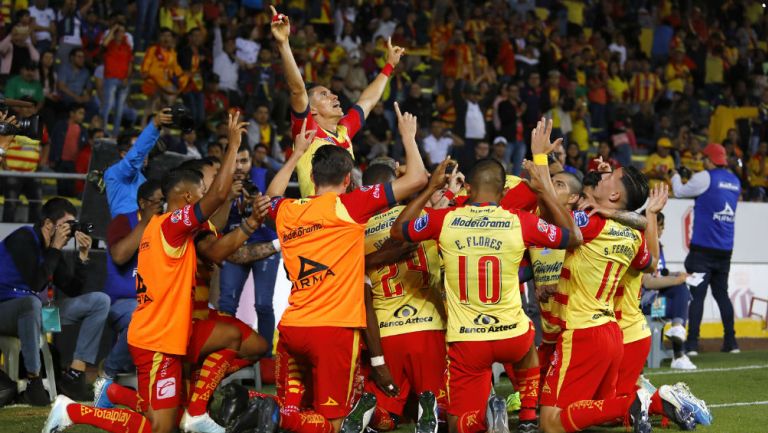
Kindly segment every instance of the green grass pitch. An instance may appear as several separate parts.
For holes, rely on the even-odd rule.
[[[645,375],[654,385],[671,384],[681,381],[688,383],[693,393],[706,401],[711,408],[715,421],[711,427],[698,426],[697,431],[705,433],[768,433],[768,351],[752,351],[739,354],[705,353],[693,359],[700,369],[696,372],[680,372],[664,368],[653,370],[646,370]],[[40,432],[48,412],[48,408],[35,408],[24,406],[0,407],[0,433],[27,433]],[[102,431],[91,427],[77,426],[66,430],[73,433],[89,433]],[[502,395],[508,394],[511,390],[509,383],[505,381],[497,387],[497,392]],[[599,432],[626,432],[625,428],[599,428],[588,431]],[[413,432],[413,424],[400,425],[398,433]],[[655,420],[655,431],[678,431],[673,424],[669,429],[662,429]],[[510,426],[513,433],[516,425],[513,418]]]

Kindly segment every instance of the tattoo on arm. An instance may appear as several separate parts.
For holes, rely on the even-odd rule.
[[[254,243],[241,246],[237,251],[227,258],[227,261],[238,264],[248,264],[268,257],[278,252],[276,250],[271,242],[264,243]]]
[[[636,212],[632,211],[625,211],[617,211],[611,218],[620,223],[634,229],[641,230],[645,230],[647,226],[647,221],[646,217]]]

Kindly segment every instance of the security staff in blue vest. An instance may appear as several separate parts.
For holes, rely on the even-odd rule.
[[[147,224],[153,215],[161,214],[164,202],[160,182],[156,180],[148,180],[139,186],[137,193],[138,210],[118,215],[109,224],[107,230],[107,275],[103,292],[110,296],[111,304],[109,311],[108,321],[118,338],[104,362],[102,375],[94,386],[97,401],[102,389],[106,391],[105,380],[114,380],[119,373],[135,372],[135,367],[127,346],[127,329],[133,313],[137,307],[136,294],[136,271],[138,263],[138,250],[140,241]]]
[[[711,143],[703,149],[705,170],[694,174],[687,183],[683,184],[680,175],[675,173],[671,180],[675,197],[680,198],[695,198],[693,232],[685,265],[687,273],[704,273],[703,281],[697,286],[691,287],[692,300],[689,309],[689,330],[686,342],[686,351],[689,356],[698,355],[698,345],[699,331],[708,286],[712,287],[712,294],[718,305],[724,329],[724,340],[721,351],[735,353],[739,352],[734,329],[734,310],[728,294],[728,278],[734,241],[735,213],[741,190],[741,185],[737,176],[727,169],[726,151],[721,144]]]
[[[95,364],[101,337],[109,306],[109,297],[101,292],[81,293],[86,277],[86,265],[89,259],[91,238],[80,231],[73,232],[71,222],[75,220],[76,208],[64,198],[55,197],[49,200],[42,206],[42,219],[33,226],[24,226],[13,232],[0,243],[0,335],[10,335],[19,337],[25,367],[29,380],[23,401],[35,405],[48,405],[49,400],[39,375],[41,366],[39,346],[41,337],[43,301],[47,305],[50,299],[58,309],[61,325],[81,323],[72,362],[69,369],[60,376],[58,383],[61,393],[78,400],[90,398],[90,391],[85,381],[86,363]],[[74,264],[62,255],[62,249],[74,236],[78,254]],[[58,296],[62,291],[67,297],[54,296],[54,287]]]

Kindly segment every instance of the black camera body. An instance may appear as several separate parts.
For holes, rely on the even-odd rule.
[[[170,107],[172,119],[172,127],[180,129],[183,133],[187,133],[193,131],[195,127],[194,121],[190,114],[189,109],[180,103]]]
[[[248,218],[253,212],[253,205],[252,201],[248,199],[247,200],[244,194],[242,197],[243,202],[243,206],[240,215],[242,219]],[[251,180],[246,178],[242,182],[244,191],[248,193],[251,198],[260,191],[257,185],[253,184]]]
[[[38,114],[27,118],[17,118],[14,124],[4,121],[0,123],[0,136],[8,136],[19,135],[31,138],[32,139],[39,139],[41,135],[41,127]],[[0,112],[5,112],[10,113],[10,107],[6,104],[4,99],[0,96]]]
[[[92,223],[82,222],[75,220],[72,220],[65,222],[70,225],[70,229],[73,236],[75,232],[80,232],[89,235],[94,232],[94,227]]]
[[[683,179],[690,179],[692,175],[692,171],[688,168],[684,166],[680,166],[678,169],[678,172]]]

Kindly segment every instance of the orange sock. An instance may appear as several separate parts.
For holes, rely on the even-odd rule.
[[[138,410],[138,396],[135,390],[120,385],[112,382],[106,390],[108,399],[114,404],[128,407],[132,410]]]
[[[651,403],[649,409],[649,414],[658,415],[665,415],[663,407],[662,400],[659,394],[658,389],[651,397]]]
[[[150,421],[137,412],[125,409],[101,409],[75,403],[67,406],[66,410],[68,415],[74,424],[84,424],[93,426],[111,433],[151,433],[151,425]]]
[[[520,393],[521,405],[521,410],[519,414],[519,419],[524,422],[536,420],[536,410],[538,402],[540,373],[539,366],[527,369],[515,370],[515,375],[520,388],[515,390]]]
[[[575,402],[566,407],[560,414],[560,419],[565,431],[569,433],[579,431],[591,426],[599,425],[608,422],[613,422],[619,419],[624,419],[628,414],[629,409],[634,399],[628,395],[614,398],[605,400],[584,400]]]
[[[389,431],[394,430],[395,426],[395,422],[393,418],[389,412],[382,408],[378,406],[376,406],[370,422],[370,427],[378,431]]]
[[[459,418],[457,422],[457,428],[459,433],[479,433],[486,430],[485,416],[484,411],[474,410],[476,411],[464,412]]]
[[[230,365],[225,375],[229,375],[242,369],[253,364],[254,361],[238,358],[236,358],[230,362]]]
[[[237,352],[229,349],[222,349],[207,356],[203,363],[198,380],[195,382],[192,395],[187,410],[190,415],[197,416],[204,414],[206,411],[208,402],[214,391],[224,376],[231,363],[237,356]]]
[[[312,411],[299,410],[294,406],[287,408],[281,408],[280,415],[280,428],[295,433],[332,433],[334,428],[324,416]]]

